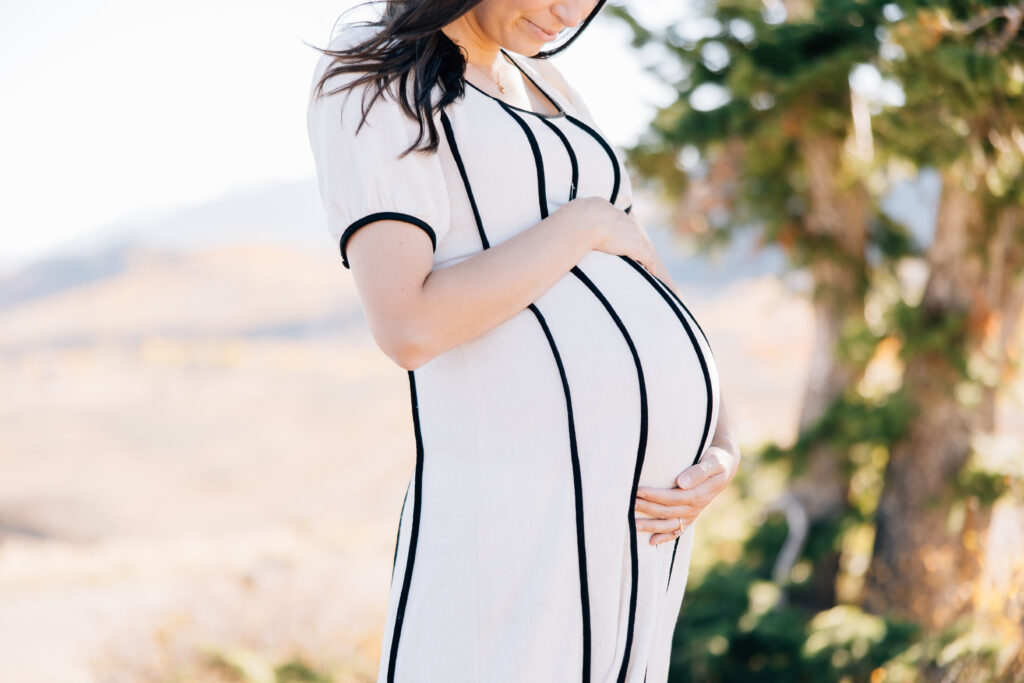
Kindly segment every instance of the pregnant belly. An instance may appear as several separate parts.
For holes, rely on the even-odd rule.
[[[670,487],[681,470],[693,463],[710,442],[718,414],[718,374],[712,354],[696,321],[652,278],[647,278],[619,256],[593,251],[526,309],[502,324],[422,368],[462,383],[462,392],[472,392],[471,414],[450,417],[477,430],[482,455],[538,468],[569,462],[557,456],[575,447],[583,473],[611,483],[621,493],[623,483],[628,489],[640,464],[640,485]]]

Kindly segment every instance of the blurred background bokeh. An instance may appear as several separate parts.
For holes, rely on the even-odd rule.
[[[406,373],[375,349],[351,281],[326,230],[305,131],[306,98],[317,54],[302,41],[324,46],[338,17],[355,3],[320,0],[147,3],[5,0],[0,9],[0,681],[14,683],[216,681],[366,683],[375,680],[399,510],[415,455]],[[555,63],[580,92],[631,168],[636,210],[710,339],[744,459],[737,479],[697,520],[695,554],[676,633],[670,681],[1023,681],[1024,673],[1024,385],[1019,372],[1024,335],[1024,2],[746,0],[613,2]]]

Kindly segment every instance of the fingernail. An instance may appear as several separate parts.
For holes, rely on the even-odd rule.
[[[679,478],[678,482],[681,487],[687,487],[691,485],[693,481],[691,476],[687,475],[684,475]]]

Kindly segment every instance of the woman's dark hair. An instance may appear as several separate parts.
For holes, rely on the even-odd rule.
[[[422,151],[436,152],[440,140],[433,119],[433,110],[442,108],[464,94],[465,56],[461,48],[448,38],[441,29],[477,5],[482,0],[368,0],[343,13],[362,6],[385,2],[386,6],[379,21],[350,22],[346,27],[383,27],[369,38],[345,49],[332,50],[306,45],[334,59],[315,85],[316,97],[322,97],[326,81],[336,75],[355,72],[365,74],[326,94],[332,94],[373,81],[376,87],[368,107],[364,97],[362,117],[356,131],[362,127],[371,106],[394,81],[398,82],[400,95],[397,100],[404,112],[419,124],[419,133],[415,142],[402,153],[401,157],[418,148],[424,136],[424,127],[428,130],[429,143],[422,147]],[[566,49],[590,23],[604,5],[605,0],[598,0],[597,5],[565,42],[553,49],[539,52],[531,57],[545,59]],[[407,84],[413,78],[414,102],[409,102]],[[440,86],[442,93],[439,102],[432,101],[435,86]]]

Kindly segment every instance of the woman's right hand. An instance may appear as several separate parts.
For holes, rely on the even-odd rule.
[[[558,212],[566,212],[571,214],[570,218],[575,224],[588,226],[591,230],[587,233],[592,237],[592,249],[615,255],[624,255],[636,261],[650,273],[658,273],[660,261],[646,231],[636,217],[618,208],[602,197],[585,197],[572,200],[558,209]]]

